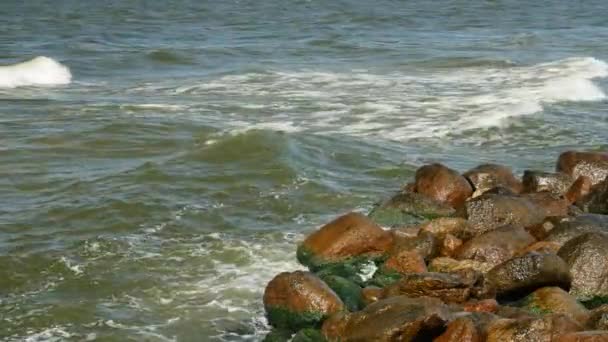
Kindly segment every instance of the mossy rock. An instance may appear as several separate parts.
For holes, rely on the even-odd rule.
[[[323,313],[317,312],[296,312],[280,307],[269,307],[266,314],[269,323],[274,327],[283,330],[295,332],[303,328],[316,327],[320,326],[320,325],[326,317]]]
[[[364,304],[362,300],[361,292],[362,288],[356,283],[346,278],[337,275],[327,274],[320,277],[340,298],[343,302],[349,311],[357,311],[363,308]]]
[[[424,219],[420,217],[403,211],[397,208],[384,207],[378,206],[369,213],[368,217],[377,224],[384,227],[395,227],[413,225],[420,223]]]
[[[292,338],[293,332],[281,329],[273,329],[268,333],[262,341],[263,342],[287,342],[291,340]]]
[[[603,297],[597,296],[587,300],[579,301],[580,303],[588,309],[591,310],[601,306],[605,304],[608,304],[608,297]]]
[[[451,217],[456,215],[456,210],[450,206],[446,204],[438,202],[421,194],[410,192],[400,192],[388,200],[377,204],[367,216],[379,225],[391,227],[409,225],[419,223],[425,219],[433,219],[441,217]]]
[[[305,329],[303,329],[294,335],[291,341],[292,342],[325,342],[327,341],[323,335],[322,334],[320,330],[309,328]]]
[[[402,278],[402,274],[392,270],[388,270],[382,266],[374,275],[373,278],[368,281],[366,285],[371,286],[381,287],[382,288],[393,284],[398,281]]]
[[[325,272],[325,273],[329,272],[343,277],[350,278],[361,272],[361,269],[371,262],[378,263],[382,262],[387,259],[387,255],[377,255],[375,256],[365,255],[343,259],[338,261],[327,260],[317,256],[307,248],[300,244],[297,249],[297,260],[303,265],[308,267],[310,271],[316,273]]]

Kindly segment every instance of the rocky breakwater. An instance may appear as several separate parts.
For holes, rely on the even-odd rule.
[[[608,341],[608,154],[600,152],[567,152],[559,156],[555,172],[527,169],[520,180],[507,166],[484,164],[462,174],[441,164],[424,165],[416,173],[415,180],[386,200],[379,202],[369,214],[349,213],[338,217],[312,233],[298,246],[297,259],[310,271],[282,272],[269,282],[265,290],[264,301],[268,322],[274,329],[265,337],[267,341]]]

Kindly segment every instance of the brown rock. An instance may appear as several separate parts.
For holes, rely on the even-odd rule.
[[[438,298],[445,302],[461,303],[465,302],[472,296],[474,289],[477,285],[480,276],[473,273],[464,274],[458,273],[440,273],[429,272],[425,273],[415,273],[405,274],[402,279],[391,285],[384,288],[383,296],[384,298],[403,295],[413,298],[429,296],[430,297]]]
[[[593,185],[597,184],[608,177],[608,153],[602,152],[585,152],[567,151],[560,155],[557,162],[556,169],[559,172],[564,172],[573,178],[571,179],[577,179],[581,176],[585,176],[590,178]]]
[[[439,258],[432,259],[428,267],[431,272],[437,272],[448,273],[461,271],[466,270],[472,270],[477,271],[481,273],[485,273],[494,267],[493,265],[486,263],[473,260],[457,260],[452,258],[446,257],[437,257]]]
[[[608,331],[603,331],[597,330],[595,331],[585,331],[569,333],[560,335],[556,342],[608,342]]]
[[[547,191],[532,193],[522,195],[524,197],[533,203],[538,207],[543,209],[545,216],[549,217],[560,216],[567,216],[569,213],[570,202],[560,195],[559,196]]]
[[[450,257],[455,255],[456,251],[462,246],[463,242],[462,240],[450,234],[446,234],[448,235],[445,235],[442,241],[440,248],[440,255],[442,256],[446,256]]]
[[[338,218],[322,227],[318,230],[307,237],[304,241],[298,248],[298,260],[303,264],[313,268],[318,265],[326,263],[343,261],[352,257],[365,256],[376,257],[384,254],[391,248],[393,240],[391,234],[374,223],[364,215],[357,213],[349,213]]]
[[[487,273],[487,277],[499,296],[521,296],[526,295],[536,289],[547,286],[558,286],[568,290],[571,282],[571,278],[568,266],[561,258],[554,254],[544,254],[530,253],[520,257],[515,257],[495,267]]]
[[[481,338],[476,326],[474,322],[470,318],[466,317],[461,317],[450,322],[447,326],[447,330],[440,336],[433,340],[435,342],[480,342]]]
[[[567,242],[559,249],[558,254],[568,265],[573,278],[571,286],[570,293],[574,295],[580,300],[589,300],[595,297],[608,297],[608,235],[601,233],[585,233]]]
[[[584,198],[591,192],[592,186],[592,182],[590,178],[585,176],[580,176],[571,186],[565,194],[565,198],[572,204]]]
[[[555,226],[548,234],[545,240],[548,241],[552,241],[562,245],[568,241],[583,234],[593,232],[608,232],[608,216],[593,214],[586,214],[573,217],[568,217],[562,218],[554,222]]]
[[[478,235],[505,225],[512,225],[525,227],[544,222],[545,212],[540,208],[527,199],[519,197],[490,194],[487,193],[466,202],[466,208],[469,225],[472,235]]]
[[[525,170],[522,179],[524,192],[527,193],[542,192],[546,191],[560,197],[566,193],[573,183],[572,177],[564,173],[559,172],[555,173]]]
[[[415,273],[426,272],[427,268],[423,258],[415,250],[411,251],[406,250],[402,250],[392,255],[384,262],[385,269],[393,271],[404,274],[407,273]]]
[[[420,231],[424,231],[432,234],[439,239],[441,239],[449,234],[456,237],[461,238],[467,238],[466,235],[467,227],[468,223],[466,219],[458,217],[442,217],[424,223],[419,226]]]
[[[473,238],[462,245],[456,253],[456,259],[470,259],[481,262],[487,263],[493,266],[497,265],[511,258],[519,250],[535,242],[535,239],[526,231],[523,228],[509,225],[498,228],[492,231],[487,232]]]
[[[600,183],[591,189],[587,195],[578,200],[577,205],[578,206],[585,211],[588,212],[600,214],[608,214],[608,176],[604,181]]]
[[[309,272],[296,271],[294,272],[284,272],[279,274],[268,283],[264,293],[263,300],[268,319],[270,324],[276,327],[297,330],[302,327],[319,323],[316,319],[330,315],[336,312],[344,310],[344,305],[338,296],[321,280],[316,276]],[[290,315],[285,315],[286,311]]]
[[[439,253],[439,242],[435,236],[427,232],[421,231],[416,237],[401,237],[393,233],[394,239],[394,244],[390,254],[393,255],[398,254],[403,251],[415,251],[426,260],[436,257]]]
[[[494,299],[486,299],[482,300],[472,300],[464,304],[463,310],[469,312],[482,312],[495,313],[498,309],[498,302]]]
[[[346,342],[353,341],[376,341],[380,342],[397,341],[411,341],[415,339],[422,341],[429,341],[443,333],[445,324],[448,320],[450,315],[448,307],[436,298],[409,298],[402,295],[381,300],[369,305],[361,311],[346,315],[334,315],[325,321],[322,328],[323,335],[329,340]]]
[[[587,327],[593,330],[608,330],[608,304],[604,304],[590,311],[590,319],[587,321]]]
[[[562,289],[558,287],[544,287],[535,291],[524,300],[524,307],[533,312],[542,313],[556,313],[563,314],[571,318],[583,326],[586,324],[589,319],[590,315],[589,311],[583,306],[572,296]]]
[[[516,256],[522,256],[527,254],[531,252],[542,253],[551,253],[556,254],[560,247],[561,247],[558,243],[549,241],[539,241],[524,248],[516,253]]]
[[[455,208],[461,207],[466,199],[470,197],[473,191],[471,186],[467,180],[457,172],[440,164],[431,164],[420,167],[416,172],[415,180],[416,186],[416,191],[421,194],[425,195],[440,202],[448,203]]]
[[[472,169],[463,174],[473,185],[475,191],[473,196],[476,197],[493,188],[500,187],[506,188],[510,190],[514,193],[519,193],[522,189],[522,184],[513,174],[511,169],[505,166],[493,164],[483,164]]]
[[[529,226],[525,228],[528,232],[538,240],[544,240],[555,227],[558,223],[565,219],[565,217],[547,217],[542,223]]]
[[[500,319],[492,322],[488,328],[487,337],[486,342],[549,342],[553,341],[559,336],[565,333],[574,332],[581,330],[581,326],[565,315],[551,314],[541,317],[516,320],[512,319]]]
[[[362,289],[361,293],[362,299],[365,305],[368,305],[377,301],[381,299],[383,294],[383,289],[378,287],[369,286]]]

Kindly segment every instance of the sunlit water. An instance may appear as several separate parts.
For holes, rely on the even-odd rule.
[[[560,150],[608,148],[608,84],[608,6],[602,1],[555,1],[551,3],[520,1],[179,1],[163,2],[7,1],[0,3],[0,231],[0,341],[54,341],[73,340],[220,341],[259,340],[267,330],[260,296],[265,285],[278,271],[298,269],[294,248],[306,233],[342,212],[368,209],[373,202],[411,178],[417,166],[437,160],[462,171],[483,161],[506,163],[519,172],[527,168],[551,169]]]

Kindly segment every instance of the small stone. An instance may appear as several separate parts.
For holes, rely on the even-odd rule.
[[[416,172],[415,180],[416,188],[416,192],[422,194],[439,202],[448,204],[454,208],[458,208],[462,206],[465,200],[471,196],[473,191],[471,186],[467,180],[456,171],[448,168],[440,164],[431,164],[420,167]]]

